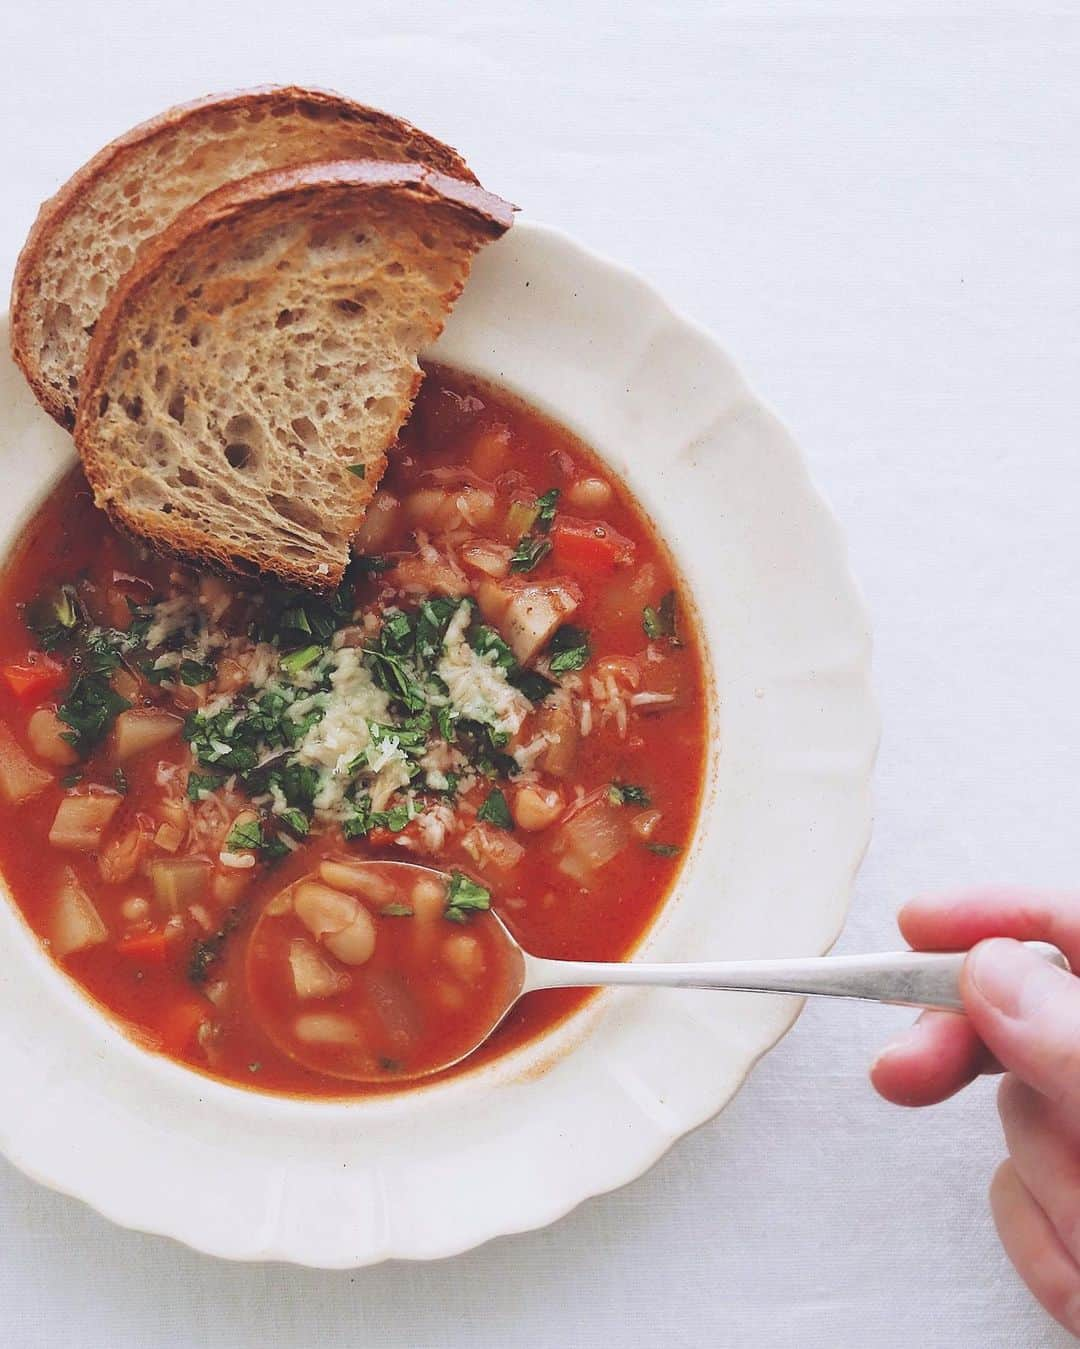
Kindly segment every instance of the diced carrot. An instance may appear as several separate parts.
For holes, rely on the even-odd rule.
[[[585,521],[565,516],[558,516],[551,532],[554,556],[558,564],[576,573],[598,576],[611,574],[619,563],[631,561],[635,544],[601,521]]]
[[[66,679],[64,667],[43,653],[29,652],[24,660],[5,665],[2,670],[3,677],[12,691],[19,700],[26,703],[37,701],[60,686]]]
[[[188,1050],[202,1025],[209,1020],[211,1009],[207,1003],[197,1000],[185,1000],[171,1007],[159,1025],[165,1052],[179,1054]]]
[[[117,947],[118,952],[125,957],[145,962],[159,964],[164,963],[169,951],[169,943],[164,930],[151,930],[151,931],[122,938]]]

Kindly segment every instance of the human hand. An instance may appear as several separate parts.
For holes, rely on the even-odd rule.
[[[1018,944],[1027,940],[1047,940],[1062,948],[1074,969],[1080,970],[1080,896],[1001,889],[915,899],[898,915],[901,932],[914,949],[959,950],[974,947],[964,966],[960,983],[967,1016],[929,1011],[881,1053],[871,1069],[871,1080],[881,1095],[894,1103],[912,1106],[934,1104],[954,1094],[980,1073],[1005,1071],[997,1097],[1009,1157],[996,1171],[990,1190],[991,1209],[1005,1251],[1034,1296],[1067,1329],[1080,1336],[1080,979],[1050,965]]]

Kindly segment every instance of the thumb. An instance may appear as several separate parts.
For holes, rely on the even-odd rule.
[[[962,976],[962,991],[966,1009],[975,1031],[999,1062],[1041,1094],[1080,1113],[1080,980],[1051,964],[1012,939],[991,939],[976,946],[965,963]]]

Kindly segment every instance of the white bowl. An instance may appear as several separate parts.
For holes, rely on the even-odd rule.
[[[45,956],[11,905],[0,903],[0,1149],[31,1177],[82,1199],[119,1224],[167,1235],[218,1256],[350,1268],[393,1257],[442,1258],[503,1234],[551,1223],[583,1200],[640,1176],[675,1140],[719,1111],[797,1015],[797,1000],[699,992],[609,992],[543,1040],[472,1074],[399,1097],[331,1104],[274,1098],[220,1084],[140,1050],[109,1024]],[[751,393],[710,336],[674,314],[645,283],[554,232],[520,220],[507,237],[484,252],[433,356],[506,385],[580,434],[628,481],[673,547],[699,605],[716,681],[710,786],[698,834],[673,898],[640,952],[656,959],[810,954],[825,951],[839,931],[870,828],[870,775],[878,728],[870,687],[867,620],[847,568],[841,536],[788,435]],[[39,411],[6,355],[0,361],[1,550],[73,456],[69,439]]]

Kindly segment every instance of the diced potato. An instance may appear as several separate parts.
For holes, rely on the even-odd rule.
[[[359,1028],[344,1015],[333,1013],[306,1013],[295,1020],[293,1029],[296,1038],[303,1043],[313,1043],[352,1045],[358,1044],[360,1040]]]
[[[458,551],[463,564],[471,570],[498,579],[508,576],[512,549],[507,545],[484,539],[475,539],[461,545]]]
[[[129,670],[121,668],[112,673],[110,684],[114,691],[122,697],[133,702],[140,694],[142,686],[140,680]]]
[[[294,910],[301,923],[317,938],[342,931],[354,921],[361,908],[357,900],[352,896],[318,882],[304,881],[297,886],[293,895]]]
[[[36,755],[50,763],[62,766],[69,766],[79,761],[79,756],[73,745],[63,738],[65,733],[71,734],[71,728],[61,721],[52,708],[41,707],[32,714],[27,725],[27,733],[31,748]]]
[[[9,805],[16,805],[37,795],[54,781],[53,775],[36,766],[29,758],[15,739],[7,725],[0,721],[0,794]]]
[[[542,788],[532,783],[517,789],[513,799],[512,810],[515,823],[527,832],[536,832],[546,829],[556,822],[562,814],[564,806],[561,794],[556,790]]]
[[[179,913],[190,905],[201,902],[205,897],[210,878],[211,867],[208,861],[196,858],[165,858],[151,861],[149,869],[155,897],[159,906],[173,914]]]
[[[335,971],[321,955],[312,943],[301,938],[290,941],[289,960],[296,996],[301,999],[320,998],[328,997],[340,992],[347,981],[346,977]]]
[[[361,554],[380,553],[391,540],[396,528],[401,509],[400,501],[387,491],[377,491],[368,507],[363,521],[353,539],[354,552]]]
[[[569,699],[564,697],[542,707],[537,715],[537,730],[549,737],[549,742],[538,761],[538,766],[553,776],[563,778],[569,776],[574,770],[580,738],[580,726]]]
[[[154,836],[154,842],[156,846],[169,853],[176,853],[184,839],[185,831],[178,828],[171,823],[167,822],[160,825]]]
[[[461,844],[479,866],[493,865],[501,870],[509,870],[518,865],[524,854],[524,847],[503,830],[490,828],[483,824],[476,824],[462,837]]]
[[[54,901],[48,929],[50,948],[56,956],[63,958],[75,952],[101,944],[108,939],[108,930],[103,920],[73,871],[65,867]]]
[[[436,594],[453,597],[464,595],[469,591],[469,584],[463,573],[449,560],[442,558],[425,559],[418,556],[410,556],[402,559],[388,575],[397,586],[406,591],[418,595]]]
[[[154,708],[137,708],[124,711],[116,718],[113,734],[113,757],[123,762],[147,750],[159,747],[178,736],[184,721],[177,715]]]
[[[396,894],[396,888],[392,881],[370,866],[361,864],[353,865],[347,861],[328,858],[319,863],[319,876],[329,886],[337,890],[361,896],[379,905],[392,901]]]
[[[50,844],[56,847],[75,851],[92,852],[98,850],[104,831],[122,804],[122,799],[118,794],[68,795],[60,803],[48,836]]]
[[[250,869],[215,870],[211,884],[211,896],[217,903],[228,906],[237,902],[245,892],[253,879],[254,872]]]
[[[515,584],[484,580],[477,588],[478,603],[486,620],[498,627],[520,664],[526,665],[535,658],[561,625],[573,616],[581,603],[581,592],[574,582],[559,580],[544,584]]]

